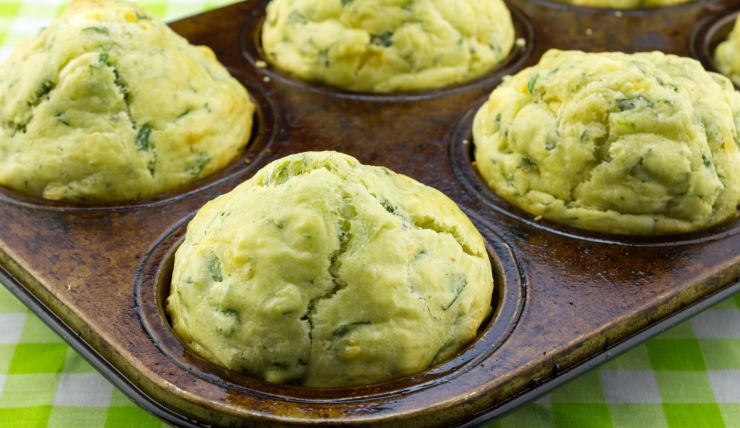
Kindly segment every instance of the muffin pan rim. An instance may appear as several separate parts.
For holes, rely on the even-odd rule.
[[[498,85],[504,76],[511,74],[521,69],[534,52],[537,41],[537,33],[526,15],[507,0],[503,1],[510,12],[515,32],[514,44],[506,58],[485,73],[471,80],[438,88],[433,88],[416,91],[405,91],[389,93],[355,92],[321,83],[309,81],[293,75],[272,65],[264,54],[261,42],[261,33],[266,15],[266,5],[268,0],[257,0],[262,4],[244,19],[240,28],[239,43],[242,58],[260,74],[267,78],[277,80],[299,90],[318,93],[352,101],[385,102],[410,102],[441,98],[462,92],[470,91],[482,87],[492,87]],[[523,47],[516,43],[520,39],[524,40]],[[261,62],[265,63],[264,67],[257,65]]]
[[[704,4],[719,3],[719,0],[690,0],[684,3],[670,5],[666,6],[627,8],[604,7],[596,6],[578,5],[555,0],[526,0],[539,5],[555,9],[568,10],[572,10],[578,13],[587,14],[603,14],[605,13],[617,16],[631,16],[640,17],[652,14],[658,11],[664,11],[668,9],[674,9],[679,10],[684,9],[690,9],[697,6],[697,4]]]

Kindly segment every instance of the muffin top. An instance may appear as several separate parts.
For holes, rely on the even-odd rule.
[[[657,52],[630,54],[550,50],[544,55],[539,64],[508,78],[495,90],[476,116],[473,127],[476,166],[488,185],[501,196],[531,213],[575,227],[612,233],[645,235],[687,232],[708,227],[737,216],[740,193],[740,159],[738,130],[740,126],[740,96],[728,79],[718,74],[706,72],[697,61]]]
[[[599,7],[620,9],[649,8],[662,7],[682,4],[690,2],[695,0],[556,0],[564,3],[568,3],[581,6]]]
[[[715,63],[720,72],[729,77],[736,85],[740,86],[740,17],[735,22],[734,27],[727,39],[718,45],[715,51]]]
[[[509,12],[502,0],[460,0],[452,2],[445,0],[272,0],[267,9],[267,15],[262,34],[262,44],[268,60],[277,67],[304,79],[323,83],[352,91],[375,92],[408,91],[442,87],[470,80],[487,72],[503,61],[508,56],[514,41],[514,30]]]
[[[193,46],[132,2],[107,0],[72,0],[65,13],[33,39],[26,42],[0,67],[0,184],[28,194],[54,200],[85,202],[120,201],[150,196],[182,186],[211,174],[231,162],[249,140],[254,107],[246,91],[218,62],[210,48]]]
[[[454,202],[436,190],[384,168],[361,165],[355,158],[335,152],[311,152],[293,155],[272,162],[234,190],[206,204],[190,222],[185,240],[177,251],[167,309],[176,333],[198,354],[222,366],[276,383],[291,382],[314,386],[338,386],[367,384],[417,372],[452,356],[474,337],[491,308],[493,282],[490,261],[481,235]]]

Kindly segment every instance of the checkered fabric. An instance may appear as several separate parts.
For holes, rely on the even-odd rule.
[[[731,427],[740,428],[740,295],[736,295],[689,320],[678,325],[653,339],[554,391],[546,397],[520,409],[486,427],[644,427],[698,428]]]
[[[682,427],[691,428],[740,427],[740,295],[737,295],[617,358],[556,390],[547,396],[487,425],[486,428],[554,427]],[[89,427],[158,427],[164,424],[137,407],[109,383],[6,290],[0,286],[0,427],[72,426]]]
[[[740,295],[724,302],[599,368],[556,390],[547,396],[485,426],[487,427],[688,427],[740,427]],[[0,428],[48,426],[61,427],[151,427],[163,425],[160,421],[134,405],[9,293],[0,286]],[[0,0],[0,59],[4,59],[21,41],[34,35],[63,9],[62,0]],[[172,19],[196,13],[226,4],[229,0],[165,0],[142,2],[160,18]]]
[[[108,427],[160,427],[164,424],[135,405],[96,371],[3,287],[0,287],[0,427]]]

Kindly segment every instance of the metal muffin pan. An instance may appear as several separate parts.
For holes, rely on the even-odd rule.
[[[504,76],[536,63],[547,48],[626,51],[656,50],[700,58],[709,68],[711,52],[740,5],[737,0],[700,1],[666,8],[621,11],[571,6],[544,0],[509,0],[518,38],[525,40],[498,69],[474,81],[446,89],[400,94],[356,94],[298,80],[262,64],[259,36],[266,0],[251,0],[172,23],[173,28],[192,42],[210,46],[235,77],[247,86],[258,107],[254,139],[241,157],[223,171],[189,188],[148,200],[105,206],[84,206],[45,201],[0,188],[0,280],[138,404],[170,423],[187,426],[234,425],[334,425],[439,426],[473,425],[502,414],[716,302],[740,290],[740,221],[736,220],[699,233],[643,238],[591,233],[537,220],[490,192],[472,166],[470,127],[474,113]],[[163,307],[168,290],[174,252],[182,239],[187,222],[202,204],[236,186],[273,159],[306,150],[335,150],[350,154],[364,163],[386,166],[445,192],[461,206],[484,236],[495,273],[494,313],[477,338],[454,358],[418,374],[380,384],[349,388],[314,388],[271,384],[215,366],[188,351],[172,332]]]

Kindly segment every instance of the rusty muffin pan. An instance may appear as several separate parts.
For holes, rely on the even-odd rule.
[[[509,0],[519,42],[502,66],[472,82],[440,90],[398,94],[356,94],[302,81],[265,65],[258,39],[267,0],[250,0],[173,23],[171,27],[195,44],[209,45],[234,76],[248,88],[258,108],[253,140],[240,158],[223,171],[191,187],[150,200],[101,206],[84,206],[44,201],[0,188],[0,276],[10,289],[132,399],[167,422],[185,426],[238,425],[320,425],[443,426],[474,425],[504,413],[740,289],[740,221],[736,220],[699,233],[642,238],[591,233],[536,219],[490,192],[472,166],[471,122],[475,112],[504,76],[533,64],[550,48],[629,52],[655,50],[698,58],[711,69],[711,53],[740,8],[740,0],[709,0],[650,10],[616,10],[579,7],[543,0]],[[495,274],[494,312],[474,340],[454,358],[418,374],[375,385],[349,388],[309,388],[293,385],[274,385],[215,366],[190,352],[173,333],[163,308],[169,289],[174,253],[184,236],[186,225],[201,205],[241,183],[270,161],[295,152],[334,149],[357,157],[363,163],[385,166],[443,191],[460,205],[484,236]]]

